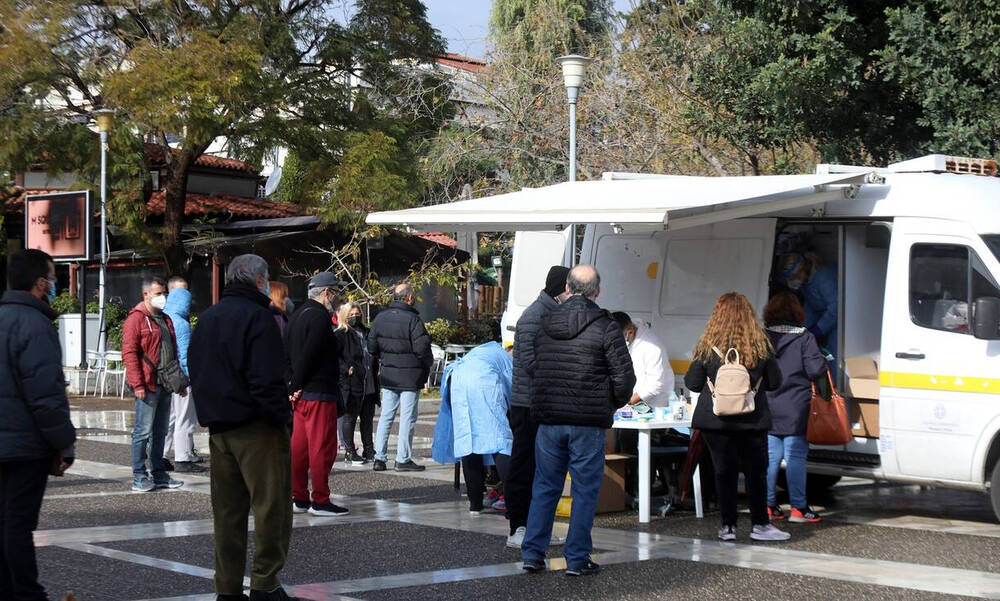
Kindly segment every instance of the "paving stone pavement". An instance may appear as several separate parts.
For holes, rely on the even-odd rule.
[[[734,544],[716,541],[718,514],[709,511],[703,520],[684,508],[640,526],[634,511],[597,516],[594,559],[604,567],[599,576],[566,578],[558,546],[550,553],[549,570],[536,576],[521,573],[518,551],[505,547],[506,523],[501,515],[470,515],[464,495],[453,487],[454,466],[436,466],[427,458],[438,403],[422,401],[417,433],[417,460],[430,468],[420,474],[374,473],[368,466],[350,467],[338,462],[329,480],[337,502],[352,509],[343,519],[296,515],[289,558],[281,580],[299,595],[316,600],[579,599],[583,600],[726,599],[884,599],[889,600],[1000,599],[1000,532],[983,494],[847,481],[813,504],[823,508],[827,517],[820,525],[785,525],[794,535],[786,544],[753,544],[744,532]],[[82,428],[78,463],[64,479],[50,479],[36,540],[41,577],[53,599],[72,589],[80,601],[212,601],[213,595],[213,539],[207,474],[177,474],[186,484],[180,490],[131,494],[128,442],[132,403],[115,399],[74,399],[74,421]],[[207,454],[207,434],[200,431],[195,442]],[[566,523],[558,522],[555,531],[565,535]]]

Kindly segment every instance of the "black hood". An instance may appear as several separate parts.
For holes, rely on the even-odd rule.
[[[576,294],[548,314],[544,321],[542,328],[551,338],[558,340],[567,340],[575,338],[591,324],[607,314],[605,310],[601,309],[597,304]]]
[[[53,320],[57,318],[59,314],[54,310],[51,307],[48,303],[38,299],[30,293],[25,291],[7,290],[3,294],[0,304],[19,304],[31,307],[43,313],[48,319]]]

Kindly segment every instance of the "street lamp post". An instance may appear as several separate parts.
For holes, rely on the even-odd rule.
[[[108,135],[113,123],[114,113],[113,109],[103,108],[94,111],[100,137],[101,153],[101,158],[100,241],[99,297],[99,329],[98,352],[103,353],[106,349],[106,275],[108,257],[107,248],[107,209],[106,205],[107,193],[106,185],[107,173],[107,161]],[[86,305],[86,299],[81,299],[82,304]]]
[[[580,89],[582,85],[587,66],[593,59],[580,55],[573,54],[560,57],[556,59],[561,65],[565,87],[568,95],[570,128],[569,133],[569,182],[576,182],[576,107]],[[569,263],[572,265],[576,263],[576,225],[572,224],[570,228],[570,251]]]

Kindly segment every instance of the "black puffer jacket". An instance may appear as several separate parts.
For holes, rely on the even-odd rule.
[[[761,381],[755,400],[755,411],[746,414],[733,416],[718,416],[714,414],[712,395],[707,385],[707,378],[714,380],[722,361],[714,355],[707,364],[697,359],[692,362],[684,379],[686,387],[691,391],[700,393],[692,421],[692,427],[700,430],[731,431],[767,431],[771,428],[772,418],[767,399],[767,391],[774,391],[781,385],[782,376],[778,363],[773,357],[769,357],[753,368],[748,370],[753,384]]]
[[[513,377],[510,404],[514,406],[527,408],[531,407],[531,377],[527,370],[526,366],[534,361],[535,339],[545,317],[560,305],[544,291],[542,291],[534,302],[526,308],[518,320],[516,326],[513,351]]]
[[[342,402],[339,378],[340,353],[337,340],[334,334],[330,312],[319,302],[309,299],[302,304],[291,317],[285,331],[285,345],[288,362],[287,378],[289,392],[302,391],[301,399],[315,401]]]
[[[367,375],[364,357],[364,347],[370,330],[362,325],[357,330],[347,329],[338,329],[333,333],[337,340],[340,355],[339,369],[340,386],[346,413],[356,414],[360,412],[365,395],[365,383]],[[373,363],[372,368],[375,385],[375,395],[378,389],[378,382],[377,365]]]
[[[0,301],[0,417],[0,461],[43,459],[61,451],[66,456],[72,455],[71,449],[76,437],[75,429],[70,420],[69,405],[66,394],[61,350],[56,329],[51,322],[57,314],[44,302],[25,291],[6,291]]]
[[[221,301],[200,315],[197,327],[193,329],[188,354],[188,364],[198,420],[213,433],[223,432],[262,419],[276,427],[291,426],[291,414],[283,375],[284,357],[279,329],[269,308],[270,299],[253,286],[241,283],[233,283],[225,287]]]
[[[548,314],[535,340],[535,360],[526,366],[532,377],[531,415],[539,424],[586,426],[608,428],[612,426],[614,411],[627,403],[636,381],[631,360],[621,329],[607,312],[591,301],[577,295],[572,297]]]
[[[418,390],[425,385],[433,362],[430,338],[415,308],[403,302],[395,301],[375,317],[367,341],[369,351],[379,363],[380,387],[392,390]]]
[[[829,365],[821,352],[813,334],[803,328],[793,328],[789,326],[775,326],[779,331],[768,329],[768,333],[774,347],[783,378],[780,387],[766,395],[772,415],[772,424],[770,433],[776,436],[806,435],[812,392],[812,381],[824,375]]]

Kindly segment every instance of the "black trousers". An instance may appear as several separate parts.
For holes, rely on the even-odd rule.
[[[37,460],[2,462],[0,466],[0,568],[0,599],[14,601],[47,601],[48,597],[38,580],[38,571],[32,533],[36,528],[52,459],[45,458]]]
[[[508,416],[513,436],[513,443],[508,474],[504,478],[504,488],[510,532],[514,533],[518,527],[526,527],[531,502],[533,481],[535,472],[535,442],[538,426],[531,417],[529,408],[511,406]]]
[[[341,446],[350,451],[354,446],[354,436],[356,427],[359,421],[363,448],[363,456],[370,459],[374,457],[373,424],[376,402],[379,395],[374,394],[365,396],[361,402],[358,413],[344,413],[339,420]]]
[[[721,514],[722,526],[735,526],[737,522],[737,492],[740,471],[744,473],[752,525],[766,525],[770,522],[766,507],[766,477],[768,464],[767,433],[762,431],[702,431],[714,465],[718,503]]]
[[[470,506],[470,510],[478,511],[483,509],[483,496],[486,490],[485,480],[486,472],[482,455],[472,454],[461,458]],[[509,472],[510,462],[510,456],[497,453],[492,455],[501,478],[506,483],[506,477]]]

